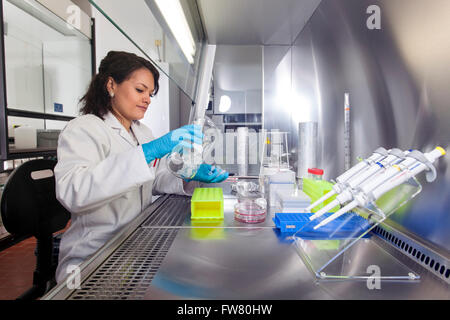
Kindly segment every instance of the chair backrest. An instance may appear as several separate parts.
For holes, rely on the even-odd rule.
[[[55,232],[64,228],[70,218],[70,213],[60,203],[56,198],[55,189],[55,185],[54,168],[56,164],[56,160],[49,160],[40,159],[27,161],[13,171],[4,187],[0,205],[2,218],[4,226],[9,233],[17,235],[32,235],[36,237],[43,235],[50,235]]]

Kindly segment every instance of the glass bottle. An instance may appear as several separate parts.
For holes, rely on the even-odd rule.
[[[211,119],[206,116],[194,120],[194,124],[195,124],[201,127],[203,135],[203,141],[202,145],[194,144],[192,149],[188,149],[179,147],[175,147],[172,152],[168,157],[166,162],[168,170],[177,177],[183,179],[192,179],[197,172],[201,164],[206,163],[213,165],[215,160],[211,156],[212,150],[220,134],[219,130]]]

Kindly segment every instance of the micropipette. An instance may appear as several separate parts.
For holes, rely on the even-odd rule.
[[[341,205],[348,201],[353,199],[353,189],[363,183],[367,183],[372,177],[378,173],[383,170],[388,166],[401,162],[405,159],[405,153],[399,149],[392,149],[387,153],[389,153],[385,158],[372,164],[364,170],[350,178],[345,184],[345,189],[341,191],[338,195],[335,200],[334,200],[311,216],[309,219],[313,220],[319,217],[331,209],[338,205]],[[409,152],[407,150],[406,154]]]
[[[332,190],[323,196],[306,208],[306,211],[311,211],[315,207],[326,200],[333,196],[334,194],[342,192],[346,188],[345,184],[348,180],[374,163],[382,159],[388,155],[388,151],[381,147],[374,151],[374,152],[369,158],[365,159],[354,166],[336,178],[336,184],[333,185]]]
[[[427,179],[430,183],[436,176],[436,172],[432,162],[446,154],[446,152],[442,147],[438,147],[429,153],[423,154],[418,151],[413,151],[407,155],[407,159],[400,163],[400,165],[395,165],[388,169],[371,183],[358,190],[359,191],[355,196],[354,200],[329,217],[325,219],[315,226],[314,229],[318,228],[325,225],[358,206],[364,206],[380,198],[383,194],[405,182],[425,170],[429,170],[432,175],[427,175]],[[378,182],[384,179],[382,183]]]

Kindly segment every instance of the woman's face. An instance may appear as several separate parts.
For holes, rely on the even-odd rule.
[[[142,119],[151,101],[150,98],[154,90],[154,79],[152,73],[146,68],[142,68],[133,72],[128,79],[119,84],[117,84],[111,77],[109,80],[107,86],[109,93],[114,95],[111,101],[113,110],[130,125],[132,120],[137,120]]]

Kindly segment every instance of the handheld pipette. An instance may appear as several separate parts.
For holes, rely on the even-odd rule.
[[[399,149],[392,149],[388,152],[389,154],[385,158],[372,164],[364,170],[350,178],[345,184],[345,189],[341,191],[338,195],[335,200],[334,200],[311,216],[309,219],[313,220],[321,216],[329,210],[333,208],[338,205],[341,205],[348,201],[353,199],[353,189],[363,183],[367,183],[373,176],[382,171],[387,167],[393,164],[399,163],[405,159],[405,156],[408,152],[405,153]]]
[[[371,165],[387,156],[388,156],[388,151],[381,147],[376,149],[372,155],[368,158],[363,160],[336,178],[336,183],[333,187],[332,190],[323,196],[306,208],[306,211],[311,211],[315,207],[321,203],[325,201],[334,195],[334,194],[342,192],[346,187],[345,183],[351,178]]]
[[[365,206],[378,199],[384,194],[390,190],[396,187],[425,170],[429,170],[432,174],[427,176],[427,179],[430,183],[435,177],[435,169],[432,163],[437,159],[446,154],[445,150],[439,146],[431,152],[424,154],[417,151],[413,151],[407,155],[407,159],[403,161],[400,165],[395,165],[383,172],[379,177],[369,184],[358,190],[359,191],[355,196],[354,200],[329,217],[325,219],[313,228],[316,229],[325,225],[358,206]],[[380,183],[383,179],[385,180]]]

